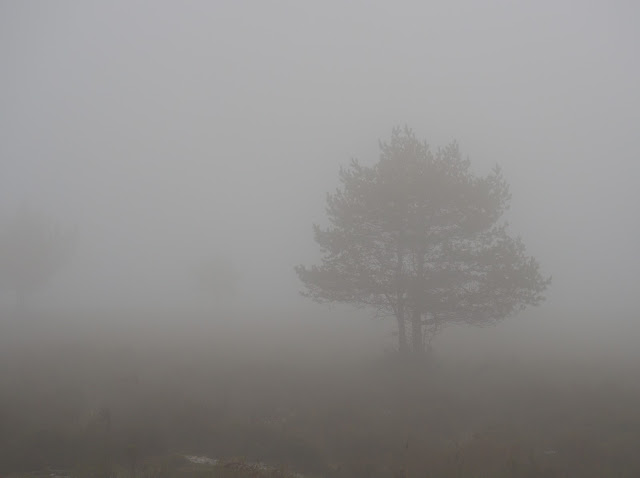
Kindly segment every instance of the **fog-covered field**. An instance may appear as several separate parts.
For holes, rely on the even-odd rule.
[[[640,224],[640,61],[639,5],[632,1],[583,2],[431,1],[302,2],[285,0],[179,1],[1,0],[0,5],[0,477],[69,476],[75,478],[312,477],[599,478],[640,476],[640,308],[638,304]]]
[[[294,310],[246,311],[244,316],[218,312],[182,313],[178,322],[165,315],[123,312],[113,315],[91,315],[91,327],[82,315],[35,316],[17,323],[5,320],[1,337],[2,435],[2,473],[57,468],[77,476],[128,470],[131,449],[135,450],[137,472],[142,476],[191,476],[184,465],[157,465],[172,456],[189,455],[216,458],[232,464],[245,460],[316,476],[461,476],[637,476],[640,464],[634,451],[640,438],[640,370],[636,351],[604,350],[606,343],[587,344],[563,338],[561,348],[530,334],[501,336],[501,330],[448,330],[439,342],[437,357],[427,362],[405,362],[393,353],[383,353],[385,343],[393,339],[384,325],[334,309],[319,308],[316,316],[299,316]]]

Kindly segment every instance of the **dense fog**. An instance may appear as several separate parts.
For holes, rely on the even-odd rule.
[[[638,146],[634,138],[639,122],[637,31],[632,27],[636,6],[625,2],[579,7],[572,3],[523,5],[494,2],[487,4],[433,5],[380,3],[303,5],[292,2],[170,3],[3,2],[2,9],[2,210],[6,215],[23,200],[80,231],[80,246],[73,264],[57,282],[50,299],[69,304],[143,303],[160,305],[191,302],[186,277],[189,265],[209,255],[230,257],[241,273],[243,301],[263,304],[297,300],[298,284],[291,267],[315,257],[310,225],[323,219],[325,192],[335,189],[338,168],[354,157],[369,163],[377,161],[377,142],[387,138],[393,125],[406,123],[434,147],[456,138],[478,172],[500,163],[513,191],[510,221],[555,280],[548,304],[580,308],[587,313],[634,310],[634,277],[638,262]]]
[[[19,210],[26,208],[73,237],[73,251],[64,265],[31,299],[26,312],[17,315],[13,290],[0,289],[0,326],[34,344],[47,337],[71,336],[107,344],[115,337],[128,336],[133,347],[139,333],[184,352],[210,339],[232,356],[237,344],[263,356],[334,361],[358,351],[371,358],[394,348],[393,322],[374,319],[371,309],[317,304],[299,295],[303,287],[293,267],[318,262],[322,255],[313,237],[312,224],[326,225],[326,195],[339,187],[338,171],[354,157],[367,166],[379,161],[379,142],[388,140],[394,127],[407,125],[434,150],[456,140],[475,174],[486,175],[498,163],[513,195],[506,216],[513,236],[520,236],[545,275],[554,277],[543,302],[491,328],[450,327],[434,342],[438,357],[576,357],[593,361],[636,356],[640,330],[640,308],[637,301],[640,233],[640,142],[639,5],[621,0],[609,2],[296,2],[290,1],[186,2],[2,1],[0,10],[0,231]],[[4,347],[20,343],[5,333]],[[32,332],[15,332],[18,323]],[[149,325],[156,335],[139,332]]]

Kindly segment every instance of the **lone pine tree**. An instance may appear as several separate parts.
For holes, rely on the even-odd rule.
[[[303,295],[321,302],[338,302],[370,307],[396,319],[400,353],[421,353],[430,348],[431,341],[446,324],[455,323],[486,325],[503,319],[526,307],[540,304],[551,279],[541,276],[538,262],[525,254],[525,247],[521,240],[509,235],[506,222],[501,219],[510,202],[509,188],[497,166],[487,176],[479,177],[470,172],[470,160],[463,159],[456,142],[432,152],[425,142],[417,140],[412,130],[406,127],[393,129],[390,142],[380,143],[380,159],[374,166],[364,166],[355,160],[339,172],[340,186],[334,193],[328,193],[326,210],[330,226],[324,228],[314,224],[314,235],[323,255],[319,265],[295,267],[304,286]]]

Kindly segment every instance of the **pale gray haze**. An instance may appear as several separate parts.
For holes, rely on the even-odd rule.
[[[484,174],[499,163],[514,195],[508,216],[513,234],[520,234],[545,274],[554,276],[545,303],[498,327],[503,331],[520,323],[526,332],[605,335],[637,340],[640,225],[640,114],[639,9],[635,2],[282,2],[186,2],[1,1],[0,8],[0,210],[4,222],[24,202],[64,227],[77,228],[77,248],[71,262],[39,293],[34,307],[72,310],[132,308],[178,310],[204,300],[193,282],[193,271],[202,260],[222,260],[235,270],[234,300],[238,307],[318,311],[320,306],[303,299],[293,266],[319,260],[311,226],[325,221],[325,193],[336,189],[338,169],[353,157],[372,165],[378,158],[378,140],[387,140],[394,125],[408,125],[434,148],[456,139],[478,173]],[[0,298],[7,309],[14,299],[6,292]]]
[[[212,476],[301,478],[548,477],[640,477],[640,47],[640,2],[631,0],[574,1],[441,0],[429,1],[133,0],[0,0],[0,476],[136,477]]]

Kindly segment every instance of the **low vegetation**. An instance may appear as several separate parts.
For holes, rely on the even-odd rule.
[[[223,348],[229,338],[219,334],[163,332],[157,328],[114,326],[118,333],[85,333],[63,324],[50,327],[58,333],[37,337],[24,333],[5,333],[2,340],[0,382],[0,476],[139,477],[283,477],[288,476],[357,477],[640,477],[640,457],[636,451],[640,438],[640,371],[632,364],[549,360],[405,361],[391,355],[376,358],[338,357],[313,360],[287,354],[284,346],[279,354],[252,349]],[[210,457],[218,462],[193,463],[186,456]]]

